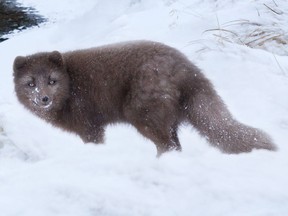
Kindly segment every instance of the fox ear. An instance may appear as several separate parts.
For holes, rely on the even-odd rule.
[[[64,63],[61,53],[57,51],[53,51],[53,53],[52,51],[50,55],[49,53],[49,61],[50,61],[56,65],[60,67],[64,65]]]
[[[17,56],[14,61],[14,66],[13,64],[14,71],[17,71],[21,69],[26,66],[27,61],[26,58],[27,57],[21,56]]]

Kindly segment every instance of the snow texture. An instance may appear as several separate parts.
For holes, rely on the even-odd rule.
[[[49,18],[49,22],[40,26],[14,35],[0,45],[1,72],[0,85],[0,202],[1,216],[141,216],[189,216],[194,215],[209,216],[213,215],[248,216],[288,216],[288,99],[288,57],[287,36],[288,6],[286,0],[258,0],[252,1],[216,0],[161,0],[157,1],[147,0],[80,0],[20,0],[27,6],[34,6],[40,13]],[[79,137],[64,132],[47,124],[30,113],[17,101],[14,91],[12,72],[13,61],[16,56],[55,50],[64,51],[135,39],[156,40],[178,48],[200,67],[213,84],[235,117],[243,123],[263,129],[272,136],[279,149],[276,153],[258,150],[248,154],[226,155],[213,148],[188,125],[182,127],[179,135],[183,148],[183,153],[170,152],[157,159],[155,146],[136,132],[130,125],[114,125],[107,128],[106,145],[83,144]]]

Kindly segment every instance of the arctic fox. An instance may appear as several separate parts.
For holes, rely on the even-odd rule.
[[[19,55],[14,61],[14,78],[16,95],[21,103],[31,111],[48,122],[67,131],[76,133],[86,142],[103,143],[105,127],[109,124],[120,122],[132,124],[144,136],[150,139],[156,144],[158,155],[171,150],[182,150],[177,134],[177,129],[182,122],[188,122],[213,145],[219,148],[222,152],[229,153],[249,152],[254,149],[276,150],[276,147],[268,135],[260,130],[243,124],[235,120],[223,102],[214,89],[210,81],[203,75],[199,69],[177,50],[161,43],[148,41],[132,41],[93,48],[62,53],[57,51],[38,53],[24,57]]]

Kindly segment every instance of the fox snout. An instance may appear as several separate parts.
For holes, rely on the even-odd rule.
[[[50,102],[50,98],[47,96],[43,96],[41,99],[41,103],[44,105],[46,105]]]
[[[42,100],[43,103],[47,103],[49,101],[49,97],[48,96],[44,96],[42,99]]]
[[[47,108],[51,106],[52,104],[52,98],[50,97],[46,94],[41,94],[37,93],[39,94],[35,95],[33,100],[32,100],[35,105],[40,107],[43,108]]]

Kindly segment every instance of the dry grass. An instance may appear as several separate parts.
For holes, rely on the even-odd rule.
[[[280,47],[280,48],[288,44],[288,40],[287,33],[281,29],[277,23],[265,24],[266,25],[245,19],[234,20],[224,23],[220,25],[218,17],[217,18],[218,27],[214,29],[209,29],[203,32],[203,34],[211,33],[220,43],[229,42],[236,43],[250,47],[255,48],[268,49],[270,45]],[[272,13],[277,17],[283,16],[285,14],[280,8],[274,0],[272,5],[263,4],[267,12]],[[282,55],[288,55],[288,52],[283,49]],[[258,15],[261,16],[260,12],[257,10]]]
[[[269,28],[262,25],[258,23],[252,22],[248,20],[234,20],[236,21],[231,21],[222,25],[222,27],[211,29],[204,31],[204,35],[206,33],[213,32],[213,35],[220,41],[232,42],[248,46],[252,48],[256,48],[263,47],[266,43],[270,42],[274,42],[280,45],[287,45],[288,41],[283,30],[273,27]],[[232,26],[241,27],[237,29],[246,29],[245,33],[241,32],[238,32],[234,29],[236,28],[230,29],[228,28]]]

